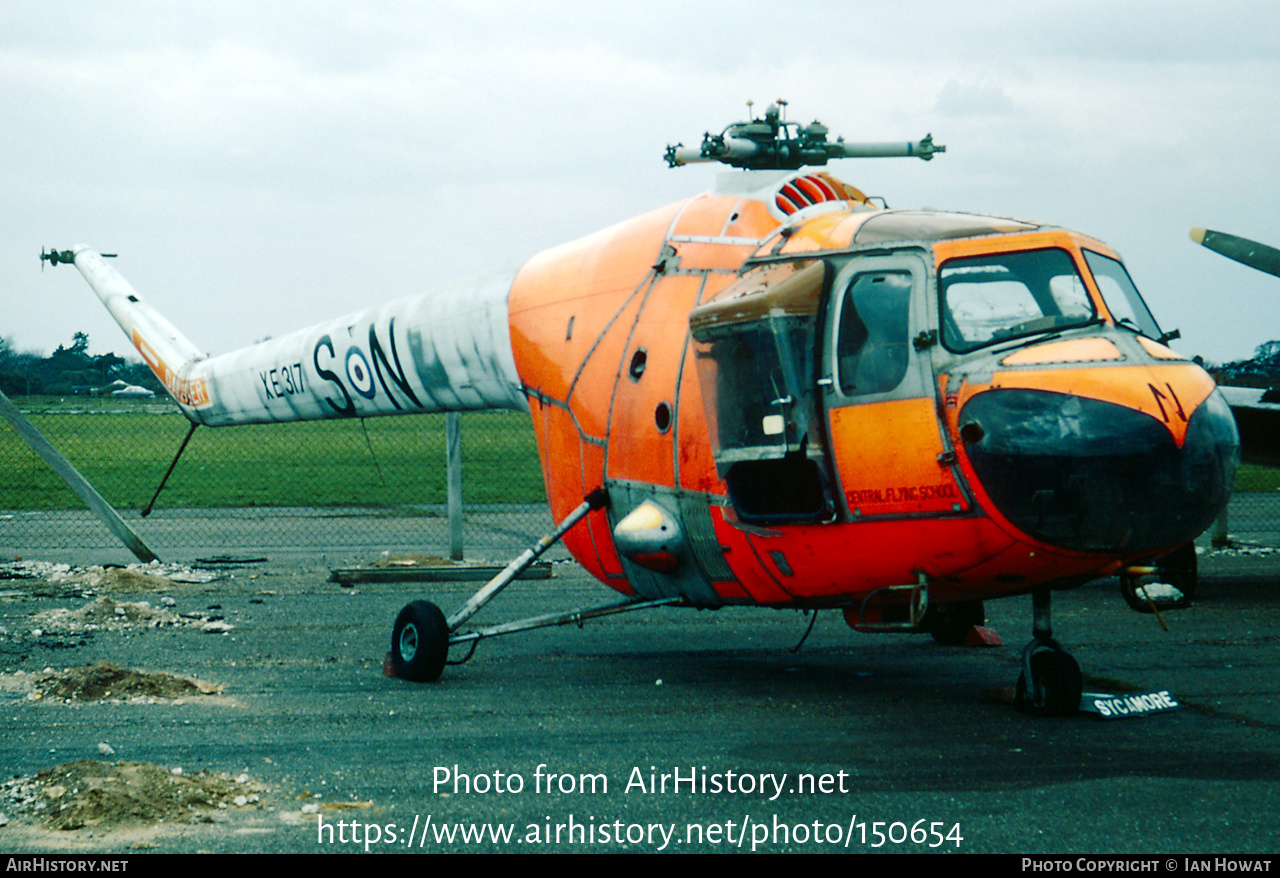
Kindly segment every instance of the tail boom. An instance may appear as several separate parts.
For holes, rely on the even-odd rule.
[[[528,409],[512,356],[507,301],[515,271],[490,276],[363,311],[216,357],[206,357],[153,308],[98,254],[83,246],[74,248],[76,266],[190,420],[210,426],[481,409]]]

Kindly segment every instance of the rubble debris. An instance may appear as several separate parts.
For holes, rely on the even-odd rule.
[[[1201,552],[1198,548],[1198,554],[1205,554],[1215,557],[1237,558],[1250,557],[1268,557],[1277,553],[1280,549],[1272,547],[1233,541],[1226,545],[1213,547],[1206,552]]]
[[[126,567],[116,566],[75,567],[69,564],[37,561],[0,562],[0,580],[35,580],[83,592],[144,593],[171,589],[180,584],[199,584],[211,582],[219,577],[218,572],[199,569],[180,564],[167,564],[156,562],[131,564]]]
[[[101,596],[77,610],[57,608],[36,613],[34,617],[36,625],[33,629],[33,637],[47,632],[76,633],[101,630],[118,631],[137,626],[149,628],[180,627],[204,628],[212,619],[205,615],[182,615],[151,606],[150,601],[118,602],[106,596]],[[226,625],[222,630],[229,630],[234,626]]]
[[[83,760],[68,763],[0,783],[0,804],[10,819],[21,818],[38,821],[58,830],[73,830],[90,827],[112,828],[135,823],[219,823],[228,808],[261,809],[267,807],[263,797],[270,790],[263,784],[249,781],[245,773],[236,778],[228,773],[208,770],[182,774],[152,763],[127,761],[113,763]]]

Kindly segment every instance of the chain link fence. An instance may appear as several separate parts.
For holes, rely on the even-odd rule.
[[[255,551],[323,550],[336,556],[393,553],[449,554],[445,414],[196,429],[149,515],[139,513],[150,502],[191,424],[167,401],[125,401],[91,398],[19,398],[14,401],[27,418],[121,514],[143,541],[163,559],[185,560]],[[466,557],[504,561],[552,529],[533,432],[527,414],[486,412],[462,414],[463,544]],[[61,547],[119,548],[120,543],[6,422],[0,421],[0,555],[53,557]]]
[[[187,560],[244,553],[322,552],[335,558],[362,559],[385,553],[449,555],[445,415],[431,415],[197,429],[148,517],[139,513],[151,500],[190,425],[171,403],[88,398],[17,398],[16,403],[30,421],[124,517],[132,529],[162,560]],[[533,432],[527,414],[486,412],[462,414],[463,549],[468,560],[506,561],[552,529]],[[70,546],[128,555],[119,542],[5,421],[0,420],[0,560],[18,557],[58,559],[59,551]],[[1248,542],[1280,547],[1280,470],[1242,466],[1229,519],[1229,533]],[[557,546],[548,557],[568,557]]]

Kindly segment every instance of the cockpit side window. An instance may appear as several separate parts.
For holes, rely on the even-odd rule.
[[[950,351],[963,353],[997,342],[1086,324],[1096,319],[1096,311],[1072,258],[1065,250],[1049,249],[1011,252],[947,260],[938,271],[943,343]]]
[[[837,363],[841,389],[844,395],[853,396],[887,392],[897,387],[906,374],[910,358],[908,323],[912,278],[909,272],[887,271],[858,274],[845,291],[840,311],[837,346]]]
[[[1116,260],[1085,249],[1085,259],[1100,291],[1107,308],[1118,325],[1126,325],[1153,339],[1162,339],[1161,330],[1129,276],[1123,264]]]

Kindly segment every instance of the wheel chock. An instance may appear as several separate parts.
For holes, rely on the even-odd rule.
[[[995,647],[1002,646],[1003,642],[997,632],[990,628],[976,625],[971,627],[965,641],[965,647]]]
[[[392,653],[389,651],[385,654],[382,669],[383,675],[394,679],[397,676],[395,671]]]

